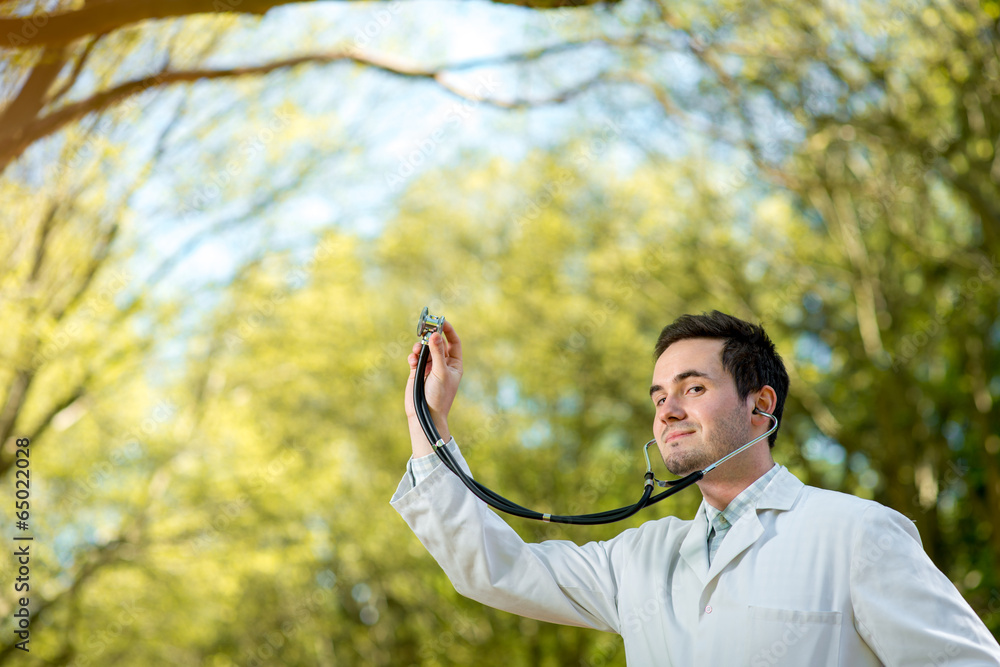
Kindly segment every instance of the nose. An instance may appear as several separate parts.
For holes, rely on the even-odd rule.
[[[657,406],[656,421],[656,425],[665,425],[669,423],[683,420],[686,416],[686,414],[678,401],[670,397],[665,397],[662,404]]]

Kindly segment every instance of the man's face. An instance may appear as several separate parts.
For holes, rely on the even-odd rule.
[[[651,389],[651,397],[656,411],[653,428],[656,441],[667,469],[675,475],[682,476],[704,468],[752,439],[748,404],[738,398],[734,380],[722,366],[721,357],[724,340],[695,338],[678,341],[665,350],[655,364]]]

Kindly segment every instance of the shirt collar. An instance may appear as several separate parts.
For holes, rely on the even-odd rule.
[[[713,521],[721,514],[729,525],[734,525],[742,516],[755,509],[766,487],[782,468],[776,462],[770,469],[753,482],[728,504],[724,510],[719,510],[710,505],[703,499],[702,504],[708,523],[708,531],[712,531]]]

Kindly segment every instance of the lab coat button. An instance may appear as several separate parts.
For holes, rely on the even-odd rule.
[[[713,612],[711,604],[705,607],[705,613],[709,614]]]

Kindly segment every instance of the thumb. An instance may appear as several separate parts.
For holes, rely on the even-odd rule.
[[[442,379],[446,365],[445,358],[446,354],[444,338],[440,332],[436,332],[430,337],[429,342],[431,359],[432,363],[431,374]]]

